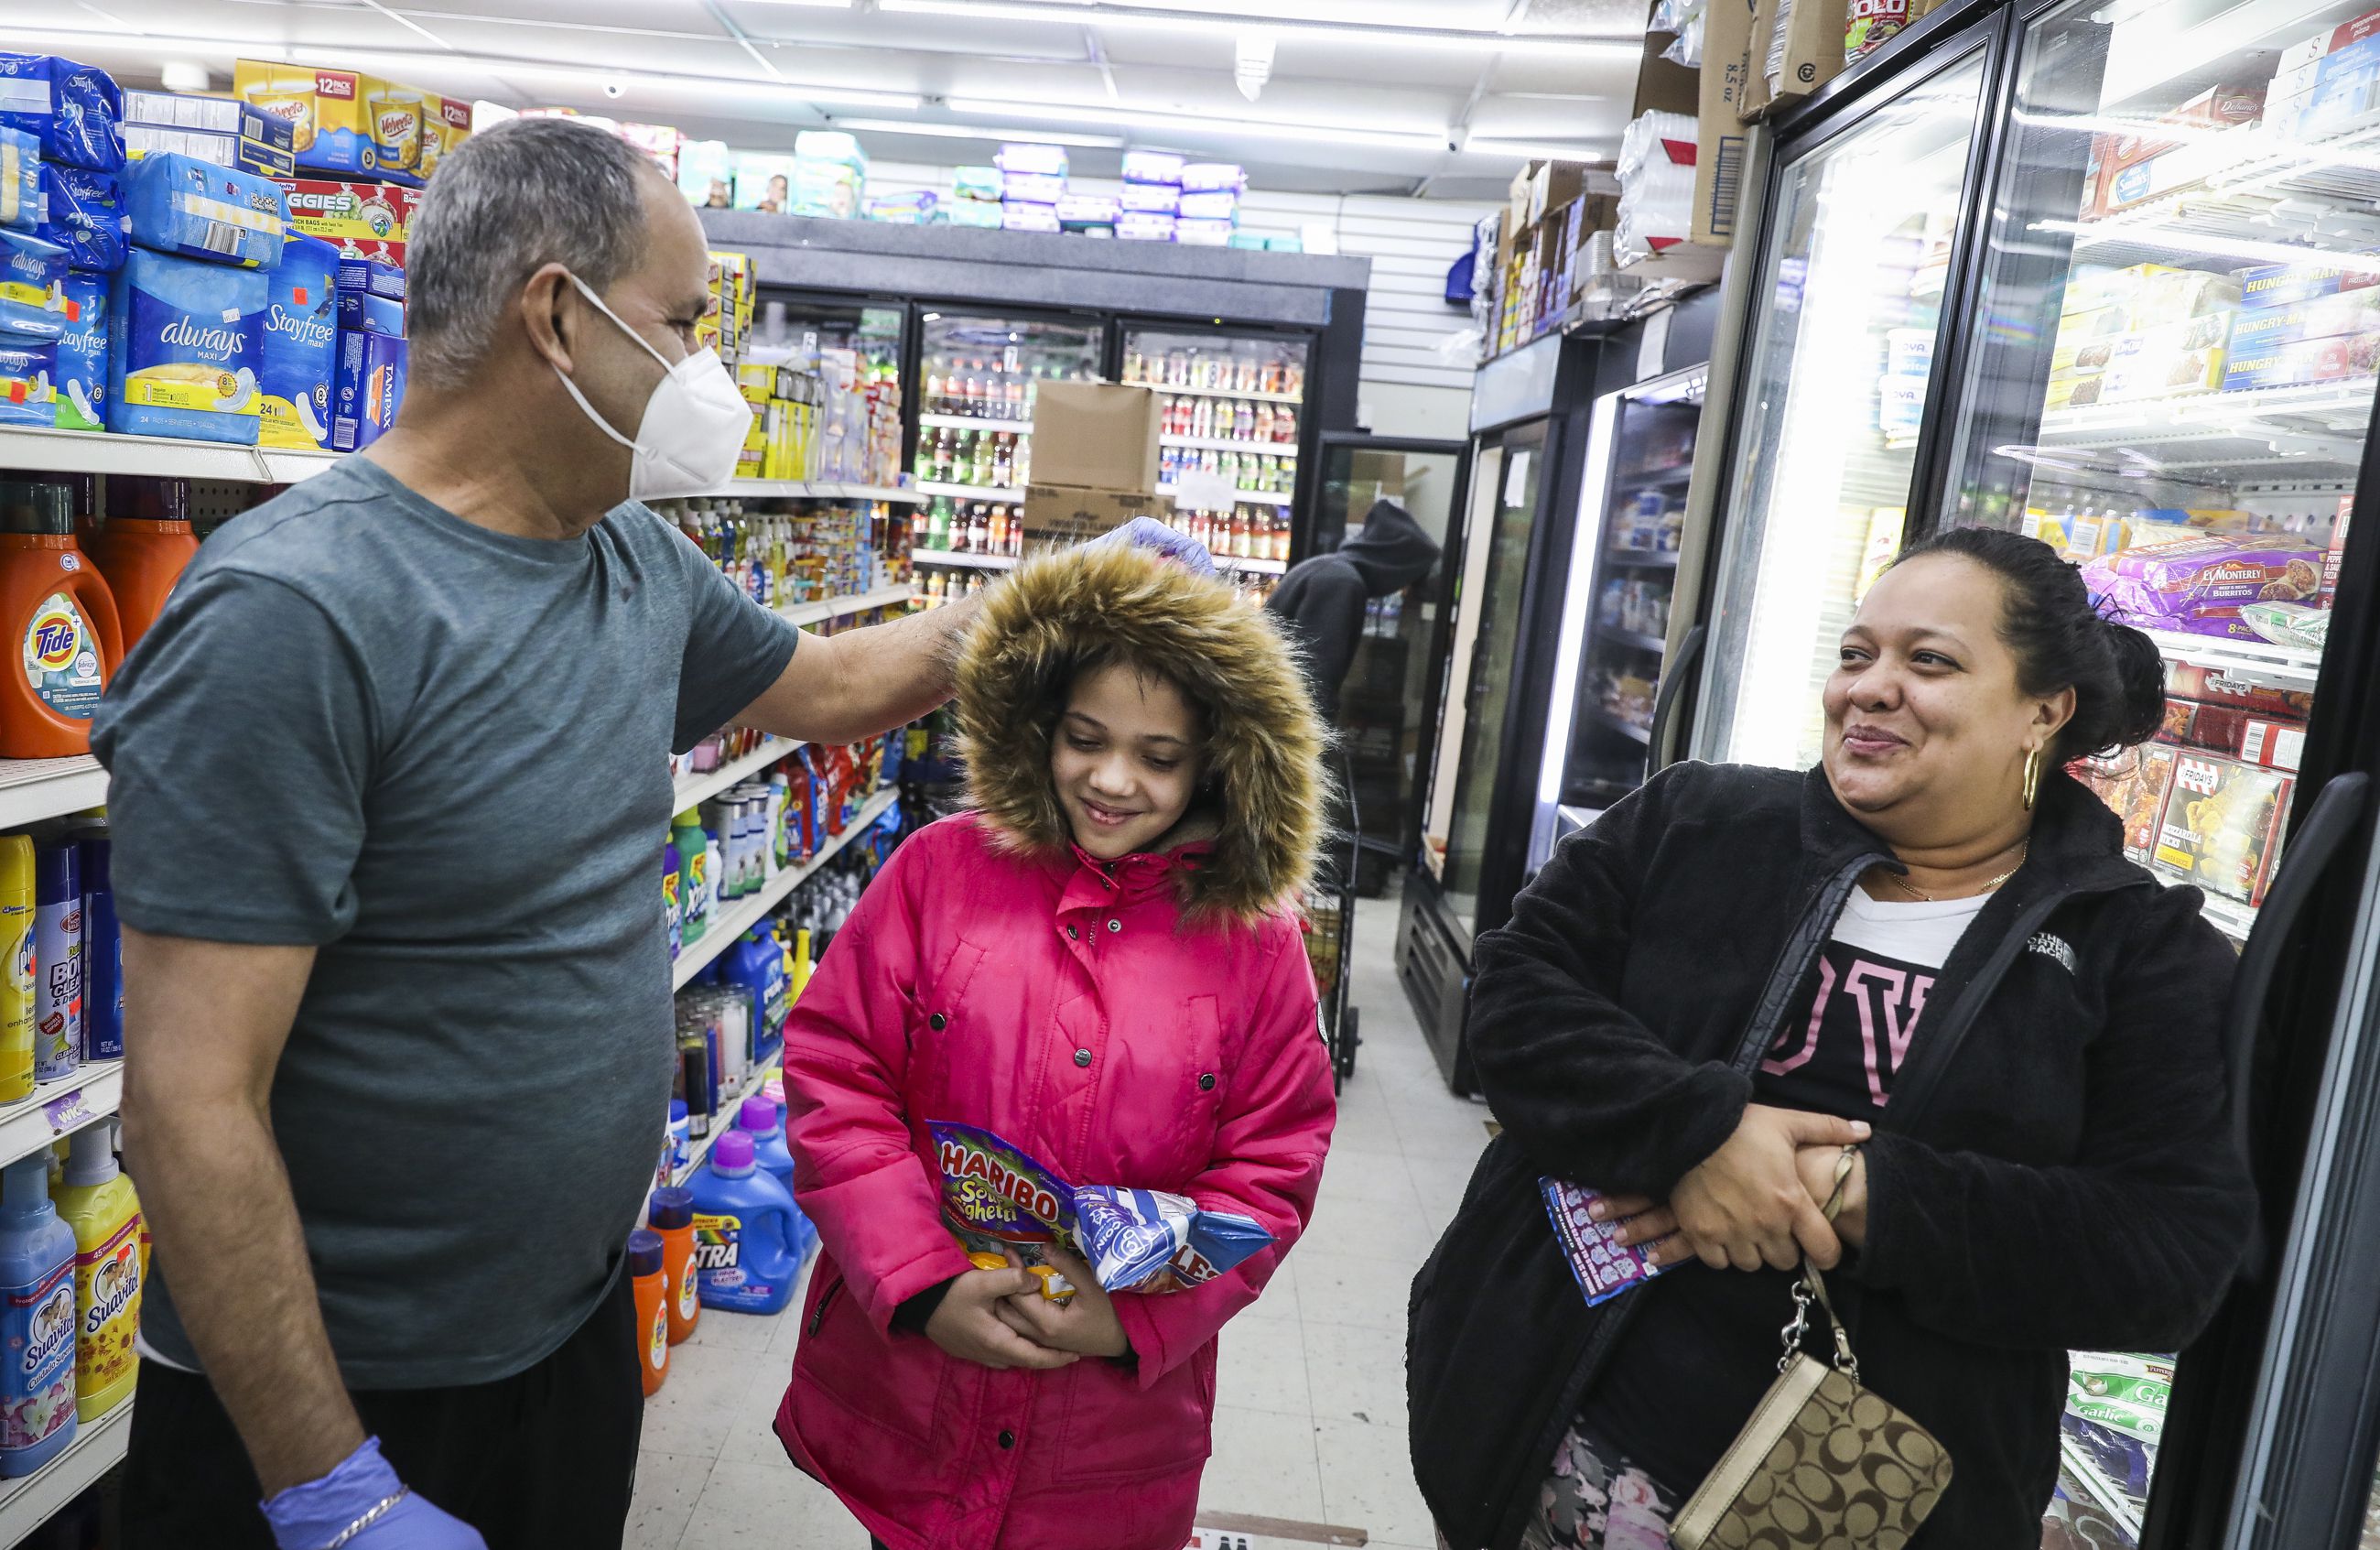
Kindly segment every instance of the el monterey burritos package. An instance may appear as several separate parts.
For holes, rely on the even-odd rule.
[[[1043,1295],[1061,1301],[1075,1289],[1050,1264],[1049,1249],[1063,1244],[1089,1264],[1106,1291],[1169,1292],[1197,1285],[1226,1273],[1273,1240],[1264,1226],[1240,1214],[1208,1211],[1178,1194],[1106,1186],[1075,1186],[992,1132],[955,1123],[929,1122],[928,1129],[937,1149],[946,1222],[978,1267],[997,1268],[1008,1263],[1003,1250],[1013,1251],[1043,1282]]]
[[[2143,628],[2255,641],[2264,639],[2240,617],[2243,604],[2259,602],[2303,602],[2318,595],[2322,573],[2320,546],[2278,535],[2240,536],[2204,533],[2165,543],[2143,545],[2090,561],[2082,573],[2094,599],[2108,604],[2124,621]]]

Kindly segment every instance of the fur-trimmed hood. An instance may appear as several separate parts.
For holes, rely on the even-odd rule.
[[[1321,765],[1325,738],[1292,650],[1265,612],[1239,601],[1229,587],[1143,549],[1100,543],[1031,559],[989,593],[963,650],[957,675],[959,718],[970,801],[1004,844],[1022,853],[1064,855],[1073,837],[1049,771],[1060,690],[1087,649],[1105,645],[1174,679],[1211,711],[1200,799],[1160,848],[1196,838],[1206,853],[1172,868],[1184,913],[1190,921],[1256,920],[1304,888],[1325,828]]]

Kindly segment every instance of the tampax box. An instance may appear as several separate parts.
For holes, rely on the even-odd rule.
[[[239,99],[291,125],[293,152],[297,167],[403,182],[418,182],[421,153],[424,93],[366,74],[274,62],[237,60],[235,67],[234,93]]]
[[[262,347],[260,445],[318,450],[330,445],[331,387],[338,353],[334,282],[339,262],[336,248],[320,238],[293,234],[285,243],[281,265],[273,273]]]
[[[407,341],[378,334],[342,331],[339,337],[340,355],[333,387],[332,450],[349,453],[370,445],[394,424],[406,386],[408,360]]]
[[[393,244],[399,258],[409,237],[410,224],[419,205],[420,190],[402,186],[365,181],[297,178],[279,180],[287,196],[290,227],[302,235],[322,238],[349,250],[363,243]]]

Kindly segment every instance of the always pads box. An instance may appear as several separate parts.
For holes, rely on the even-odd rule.
[[[0,343],[55,342],[66,330],[64,283],[68,271],[64,249],[22,231],[0,227]]]
[[[0,336],[0,426],[47,428],[53,424],[57,348],[55,342],[30,340]]]
[[[114,279],[110,300],[115,322],[110,336],[110,371],[105,419],[109,431],[249,445],[257,441],[264,317],[269,304],[271,278],[260,270],[234,268],[135,247]]]
[[[369,333],[342,331],[339,336],[339,358],[333,385],[332,450],[349,453],[371,444],[395,422],[407,379],[408,348],[407,340]]]
[[[270,269],[278,263],[286,226],[286,204],[283,189],[269,177],[220,166],[188,155],[146,154],[128,165],[126,175],[126,209],[133,242],[142,248],[253,269]]]
[[[233,164],[246,170],[274,177],[290,177],[294,171],[293,127],[289,120],[266,114],[250,104],[233,98],[135,90],[125,94],[125,122],[128,127],[146,126],[200,131],[213,137],[227,137],[237,141]]]
[[[280,266],[273,272],[262,345],[260,445],[315,450],[329,446],[332,422],[331,392],[338,354],[334,281],[339,262],[338,250],[327,240],[294,234],[285,244]]]

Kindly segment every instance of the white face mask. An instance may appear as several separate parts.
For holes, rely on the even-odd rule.
[[[664,368],[666,372],[649,397],[635,440],[624,435],[597,413],[576,384],[555,367],[566,390],[589,420],[608,436],[634,452],[628,498],[646,500],[699,495],[722,489],[731,480],[753,420],[752,411],[715,349],[707,348],[671,365],[650,344],[621,320],[585,282],[572,275],[572,282],[584,297]]]

